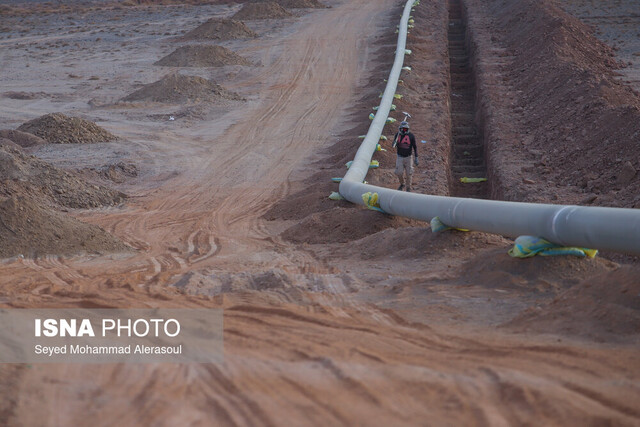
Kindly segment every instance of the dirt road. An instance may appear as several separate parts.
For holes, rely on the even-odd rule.
[[[393,255],[371,255],[372,238],[349,245],[314,247],[291,243],[278,236],[296,220],[267,222],[262,216],[279,200],[305,188],[303,181],[313,175],[328,140],[352,127],[351,118],[361,116],[358,100],[382,53],[375,40],[394,30],[400,5],[396,0],[335,1],[329,9],[314,10],[253,41],[229,43],[242,54],[262,64],[251,71],[219,71],[217,76],[236,75],[224,84],[249,99],[216,117],[170,128],[107,108],[91,112],[109,120],[109,130],[128,137],[156,171],[129,189],[133,197],[126,207],[76,213],[83,220],[100,225],[138,250],[134,254],[9,260],[0,266],[0,302],[10,307],[223,307],[225,363],[218,365],[44,365],[4,367],[0,387],[10,425],[355,425],[431,425],[596,424],[609,422],[632,425],[640,422],[638,369],[640,357],[636,347],[523,333],[515,335],[494,327],[498,322],[489,310],[520,309],[527,290],[517,290],[501,299],[496,289],[475,288],[459,303],[477,314],[461,320],[437,304],[441,299],[469,286],[460,282],[447,282],[472,254],[440,256],[459,246],[479,252],[484,264],[501,263],[512,269],[503,252],[509,243],[498,237],[424,237],[424,229],[409,227],[400,234],[377,235],[378,243],[423,242],[430,255],[413,254],[401,272]],[[610,265],[603,261],[582,271],[583,277],[608,271]],[[575,264],[551,263],[545,268],[571,270]],[[537,270],[546,267],[536,260],[526,268]],[[121,82],[131,78],[123,69],[119,78]],[[161,50],[152,44],[149,57]],[[117,84],[106,96],[115,96]]]

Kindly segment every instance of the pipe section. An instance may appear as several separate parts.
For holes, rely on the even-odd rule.
[[[395,59],[380,106],[366,136],[358,150],[351,166],[340,183],[339,192],[349,202],[365,205],[361,195],[367,192],[377,193],[380,206],[386,213],[424,221],[429,221],[436,216],[448,226],[503,235],[514,238],[521,235],[531,235],[543,238],[558,245],[582,247],[628,253],[640,255],[640,210],[632,209],[554,205],[457,198],[403,192],[363,183],[391,107],[404,59],[409,15],[414,0],[408,0],[405,6],[400,25]]]

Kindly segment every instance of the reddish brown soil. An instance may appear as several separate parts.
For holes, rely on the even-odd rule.
[[[27,195],[42,203],[70,208],[86,208],[116,205],[122,203],[126,197],[123,193],[103,187],[93,185],[85,182],[76,174],[62,170],[32,156],[28,156],[18,150],[5,147],[0,149],[0,181],[2,185],[0,189],[0,195],[7,197],[21,197]]]
[[[441,47],[446,44],[446,21],[447,11],[444,4],[428,3],[417,9],[414,15],[417,20],[429,20],[441,26],[439,31],[430,26],[418,26],[410,32],[408,40],[411,46],[412,54],[406,57],[406,65],[411,66],[413,70],[403,72],[397,93],[404,95],[402,99],[393,101],[397,108],[389,115],[401,122],[405,110],[412,115],[411,123],[412,131],[416,136],[421,164],[415,168],[413,189],[419,192],[438,195],[448,195],[450,140],[450,121],[448,117],[448,71],[445,66],[447,51]],[[337,184],[331,182],[331,177],[342,177],[346,171],[345,163],[352,159],[361,140],[356,137],[368,131],[368,122],[362,120],[377,105],[389,71],[387,67],[380,67],[369,80],[362,97],[354,111],[354,120],[362,125],[353,128],[340,135],[337,142],[326,150],[331,154],[316,164],[324,170],[306,181],[308,185],[305,189],[276,203],[265,215],[265,219],[302,220],[285,232],[281,237],[294,242],[329,243],[355,240],[387,228],[407,227],[412,221],[393,219],[344,202],[333,202],[328,200],[328,195],[333,191],[337,191]],[[370,170],[366,180],[371,184],[394,188],[399,184],[394,172],[396,155],[390,144],[397,129],[395,125],[387,125],[384,132],[388,139],[380,142],[385,151],[376,152],[373,158],[380,162],[380,168]],[[392,61],[396,39],[393,33],[379,39],[376,44],[380,60]],[[395,251],[401,247],[387,247],[388,251]],[[403,247],[405,242],[397,242]]]
[[[477,22],[476,56],[486,63],[480,89],[486,94],[483,114],[485,118],[492,185],[494,197],[509,200],[630,207],[640,206],[640,177],[635,173],[640,167],[637,140],[640,130],[640,97],[628,86],[616,79],[616,70],[619,66],[614,58],[614,51],[594,37],[592,29],[566,13],[549,1],[488,2],[483,10],[472,0],[469,14],[471,21]],[[495,85],[499,80],[501,87],[496,90]]]
[[[0,146],[11,147],[9,148],[17,149],[21,149],[22,147],[11,140],[8,140],[10,139],[0,137]]]
[[[226,90],[221,86],[213,82],[203,78],[195,76],[187,76],[175,73],[166,76],[160,80],[147,85],[123,98],[122,101],[147,101],[169,103],[198,102],[213,102],[221,100],[241,100],[242,97]]]
[[[232,51],[224,47],[215,45],[211,46],[206,46],[195,45],[191,46],[185,46],[181,47],[154,63],[154,65],[164,66],[185,67],[217,67],[229,65],[251,65],[251,62]]]
[[[242,20],[268,19],[283,18],[293,16],[293,15],[276,2],[270,1],[272,2],[248,3],[244,4],[243,8],[232,17],[233,19]]]
[[[637,268],[627,266],[601,274],[592,274],[582,282],[561,293],[555,299],[545,306],[528,309],[506,325],[509,329],[520,332],[559,333],[570,336],[578,336],[599,341],[609,341],[613,331],[623,341],[626,336],[640,335],[640,282]]]
[[[256,33],[248,28],[243,22],[235,20],[212,18],[184,35],[181,39],[186,41],[197,40],[224,40],[256,37]]]
[[[637,425],[640,418],[638,399],[637,267],[623,267],[603,259],[556,258],[512,259],[506,253],[512,242],[499,236],[470,232],[431,233],[426,224],[393,218],[326,197],[338,187],[329,179],[343,174],[370,122],[365,118],[377,102],[395,49],[393,31],[400,13],[400,3],[388,0],[333,1],[331,8],[300,16],[297,24],[276,29],[265,23],[267,37],[232,42],[264,63],[225,81],[229,88],[255,97],[228,116],[184,124],[179,121],[150,126],[128,118],[140,105],[110,106],[99,111],[141,142],[159,169],[178,165],[181,173],[167,180],[147,178],[128,207],[82,215],[140,249],[130,257],[16,259],[2,264],[0,298],[9,307],[191,307],[224,309],[225,364],[204,365],[50,365],[0,368],[0,415],[11,425],[112,423],[115,415],[120,424],[397,425]],[[399,89],[405,96],[394,117],[409,109],[420,146],[422,164],[415,177],[419,191],[447,194],[448,119],[447,14],[444,5],[423,1],[416,11],[416,27],[410,36],[418,54],[407,59],[414,69]],[[511,107],[527,94],[499,83],[510,80],[514,58],[497,40],[518,33],[508,15],[484,13],[499,4],[467,0],[475,51],[488,56],[477,57],[481,109],[494,168],[521,174],[521,151],[510,146],[523,122],[511,120]],[[512,183],[493,175],[496,191],[513,191],[513,199],[552,196],[555,187],[543,188],[506,173]],[[376,153],[382,167],[371,171],[366,180],[395,188],[391,152]],[[131,73],[126,52],[119,72],[130,85]],[[526,0],[512,0],[526,13],[537,5]],[[557,17],[542,16],[538,30]],[[149,45],[159,51],[167,45],[157,40]],[[560,189],[561,201],[572,192]]]
[[[0,196],[0,239],[2,243],[0,247],[0,257],[5,258],[20,255],[31,258],[37,258],[46,254],[63,255],[75,255],[81,253],[98,253],[121,252],[131,250],[118,239],[97,226],[82,222],[70,216],[42,206],[34,199],[26,197],[20,198],[4,198]]]

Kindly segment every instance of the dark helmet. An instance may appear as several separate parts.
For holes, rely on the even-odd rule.
[[[406,129],[406,131],[405,132],[409,130],[409,123],[405,121],[402,121],[399,126],[399,130],[402,131],[402,129]]]

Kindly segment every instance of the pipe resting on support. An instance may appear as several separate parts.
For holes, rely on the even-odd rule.
[[[404,60],[409,13],[415,0],[409,0],[405,6],[400,25],[395,59],[380,105],[367,134],[358,150],[351,166],[340,183],[339,192],[348,201],[363,205],[362,195],[367,192],[378,193],[379,206],[385,213],[429,222],[436,215],[442,222],[451,227],[492,233],[512,237],[523,235],[537,236],[559,245],[591,248],[640,255],[640,210],[616,208],[570,206],[456,198],[403,192],[363,183],[390,110]]]

